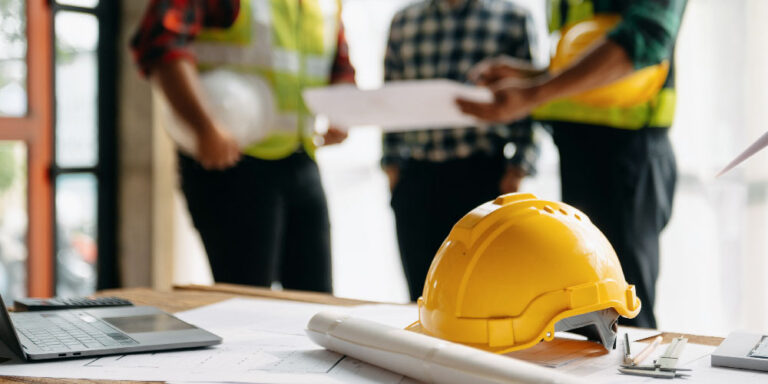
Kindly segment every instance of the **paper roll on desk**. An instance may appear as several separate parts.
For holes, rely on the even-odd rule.
[[[454,343],[365,320],[354,318],[347,315],[328,312],[322,312],[315,315],[309,322],[307,332],[311,340],[325,348],[389,370],[428,383],[540,383],[585,384],[583,380],[546,368],[504,356],[494,354]]]

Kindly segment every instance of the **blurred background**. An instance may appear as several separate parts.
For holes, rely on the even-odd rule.
[[[175,284],[210,284],[211,275],[199,237],[192,227],[177,185],[174,150],[158,121],[159,100],[146,81],[139,79],[126,45],[148,1],[84,0],[50,1],[0,0],[0,291],[6,301],[25,295],[83,295],[99,289],[121,286],[152,286],[165,289]],[[768,154],[762,154],[720,179],[713,179],[719,169],[768,128],[768,35],[763,32],[768,3],[763,0],[689,0],[676,51],[678,106],[672,137],[680,170],[673,218],[662,238],[662,263],[656,310],[660,328],[725,336],[732,329],[768,330]],[[407,301],[407,291],[399,259],[386,177],[380,170],[380,132],[375,126],[351,129],[349,139],[341,145],[320,149],[318,159],[331,211],[336,296],[395,302]],[[384,45],[392,15],[411,0],[344,0],[344,20],[359,86],[369,89],[382,83]],[[525,180],[522,189],[548,199],[559,199],[558,155],[546,131],[539,130],[544,145],[538,176]],[[532,10],[542,39],[536,44],[537,64],[546,65],[548,52],[543,0],[514,0]]]

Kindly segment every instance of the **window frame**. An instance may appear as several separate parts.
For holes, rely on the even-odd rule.
[[[51,85],[53,78],[51,10],[47,0],[27,0],[25,3],[27,48],[26,52],[27,112],[25,116],[17,117],[0,117],[0,140],[23,141],[27,147],[27,186],[28,190],[27,205],[27,295],[44,297],[53,294],[53,264],[50,256],[53,251],[53,195],[50,168],[52,157],[53,98]]]

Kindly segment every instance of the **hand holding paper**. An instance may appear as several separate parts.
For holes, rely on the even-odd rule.
[[[305,103],[313,114],[326,116],[332,125],[347,127],[372,125],[379,126],[386,131],[403,131],[407,130],[471,126],[479,123],[476,119],[461,112],[455,102],[459,98],[481,102],[490,102],[493,96],[488,89],[463,84],[453,81],[440,79],[436,80],[404,81],[387,83],[383,88],[375,90],[361,90],[352,85],[339,85],[321,88],[308,89],[304,93]]]

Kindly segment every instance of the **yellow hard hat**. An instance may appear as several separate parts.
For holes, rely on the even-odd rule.
[[[597,107],[631,107],[650,101],[661,89],[666,81],[669,70],[669,62],[665,61],[660,64],[644,68],[614,83],[567,98],[573,101]],[[620,15],[610,14],[599,14],[588,20],[576,23],[564,29],[555,54],[550,63],[550,72],[556,73],[562,70],[581,57],[596,43],[618,24],[621,19]]]
[[[578,210],[565,204],[542,200],[531,194],[507,194],[478,207],[465,216],[455,225],[433,260],[425,284],[423,295],[418,301],[419,321],[409,326],[410,330],[497,353],[505,353],[530,347],[542,341],[553,339],[555,331],[576,330],[609,348],[615,347],[617,317],[634,318],[642,307],[633,285],[628,285],[614,250],[603,234]]]

